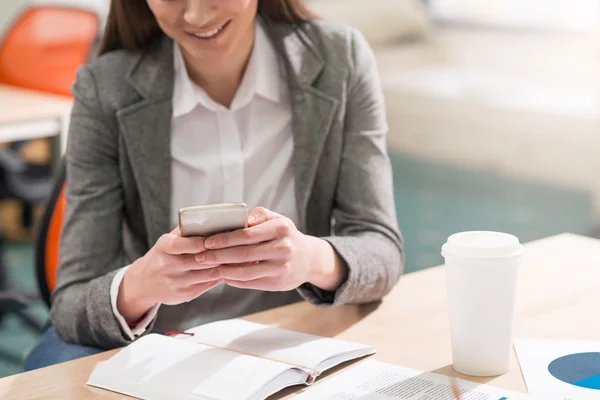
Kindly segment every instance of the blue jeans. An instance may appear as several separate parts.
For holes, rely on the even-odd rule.
[[[105,351],[104,349],[79,345],[69,344],[62,340],[54,328],[51,325],[42,335],[36,345],[26,358],[24,362],[24,371],[28,371],[92,355]]]

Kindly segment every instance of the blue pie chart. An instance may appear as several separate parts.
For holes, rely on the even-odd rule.
[[[549,364],[548,369],[549,373],[557,379],[568,384],[583,388],[596,390],[600,391],[600,352],[582,353],[567,355],[556,359]]]

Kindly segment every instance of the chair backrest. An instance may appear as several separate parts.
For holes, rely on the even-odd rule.
[[[59,254],[60,240],[63,222],[66,206],[65,189],[67,184],[66,179],[66,167],[63,159],[59,167],[58,174],[52,192],[40,221],[37,236],[35,257],[38,286],[42,297],[48,306],[50,306],[52,294],[56,288],[57,278],[57,273],[59,265]]]
[[[95,13],[84,9],[55,6],[31,6],[18,18],[7,32],[0,46],[0,83],[58,94],[70,96],[71,87],[75,80],[77,68],[88,61],[91,50],[99,32],[99,20]]]

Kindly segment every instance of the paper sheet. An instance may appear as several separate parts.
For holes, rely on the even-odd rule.
[[[302,400],[454,400],[450,378],[443,375],[415,370],[371,360],[367,360],[340,373],[329,380],[307,390],[295,399]],[[461,393],[461,400],[512,400],[531,399],[526,395],[463,380],[457,380]]]
[[[517,340],[514,345],[517,355],[529,392],[534,393],[550,393],[566,400],[600,400],[600,341],[572,341],[550,340]]]

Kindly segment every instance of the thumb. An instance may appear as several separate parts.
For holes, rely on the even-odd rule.
[[[250,213],[248,217],[248,226],[250,227],[258,225],[263,223],[271,219],[281,217],[280,215],[262,207],[255,207]]]

